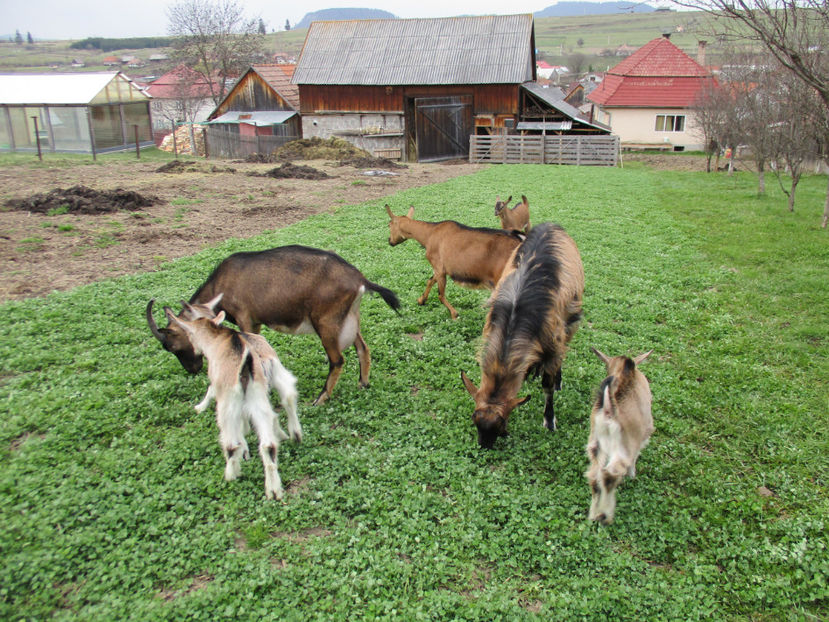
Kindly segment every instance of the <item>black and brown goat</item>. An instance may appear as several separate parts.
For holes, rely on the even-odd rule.
[[[632,359],[626,356],[609,357],[593,347],[594,352],[606,366],[607,377],[602,382],[592,409],[589,440],[586,449],[590,464],[585,476],[590,484],[592,496],[589,518],[607,525],[614,521],[616,502],[616,489],[626,476],[635,477],[637,460],[642,449],[647,445],[654,428],[651,410],[652,396],[647,378],[638,370],[638,366],[650,355],[651,350]]]
[[[475,409],[472,417],[478,431],[478,443],[485,448],[491,448],[498,436],[506,436],[509,415],[515,407],[527,401],[528,397],[518,398],[517,394],[528,374],[541,375],[546,398],[544,413],[544,426],[552,431],[557,427],[552,394],[561,387],[561,370],[568,344],[578,327],[581,318],[584,277],[582,262],[575,243],[558,224],[540,223],[531,230],[526,240],[516,251],[490,300],[490,307],[483,332],[484,344],[480,355],[481,383],[479,388],[462,372],[462,382],[475,401]]]
[[[400,302],[394,292],[366,279],[360,271],[333,252],[301,246],[285,246],[262,251],[236,253],[226,258],[189,300],[190,304],[206,304],[216,313],[224,311],[228,319],[246,333],[258,333],[263,324],[277,331],[292,334],[316,333],[320,338],[329,362],[329,371],[324,387],[313,404],[320,404],[332,396],[344,363],[343,351],[354,344],[360,364],[360,387],[369,386],[370,352],[360,332],[360,301],[366,290],[378,293],[392,309],[397,310]],[[173,352],[187,371],[197,373],[203,365],[203,357],[195,352],[192,343],[182,328],[172,322],[159,330],[152,316],[152,299],[146,307],[146,315],[151,331],[167,350]],[[193,319],[184,308],[178,317],[187,320]]]
[[[433,285],[438,284],[438,298],[449,311],[452,319],[457,319],[458,313],[446,298],[445,293],[447,274],[459,285],[474,289],[491,289],[495,287],[512,253],[521,243],[523,236],[497,229],[468,227],[454,221],[426,222],[413,219],[414,207],[410,208],[406,215],[397,216],[392,213],[390,207],[386,205],[386,210],[390,218],[389,245],[394,246],[412,237],[426,249],[426,257],[433,269],[433,274],[428,281],[424,292],[416,302],[420,305],[425,304]]]
[[[522,194],[522,202],[517,204],[512,208],[508,207],[512,197],[511,194],[505,201],[501,201],[497,196],[494,210],[495,214],[500,220],[502,229],[509,230],[516,230],[524,233],[528,233],[530,228],[530,220],[528,199]]]

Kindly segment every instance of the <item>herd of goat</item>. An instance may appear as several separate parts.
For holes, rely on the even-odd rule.
[[[153,299],[146,306],[146,319],[153,334],[189,373],[198,373],[207,357],[209,389],[195,410],[203,412],[215,398],[220,447],[226,459],[225,480],[235,480],[241,473],[240,460],[250,458],[245,436],[251,425],[259,438],[259,451],[265,471],[265,496],[282,499],[283,491],[277,465],[278,447],[282,440],[302,441],[302,431],[297,412],[296,379],[281,363],[275,351],[259,333],[262,325],[289,334],[314,333],[319,336],[329,362],[329,373],[314,406],[331,398],[344,364],[343,352],[354,345],[359,361],[359,385],[368,387],[371,353],[360,332],[360,302],[365,291],[376,292],[396,313],[401,305],[394,291],[370,281],[356,268],[333,252],[296,245],[231,255],[223,260],[177,315],[166,306],[167,327],[159,328],[152,315]],[[528,400],[517,396],[526,377],[540,375],[546,398],[542,425],[555,431],[554,392],[561,388],[561,371],[567,348],[581,321],[584,272],[578,248],[572,238],[558,225],[543,222],[531,227],[528,201],[525,197],[511,209],[507,201],[496,200],[495,212],[503,228],[472,228],[453,221],[429,222],[414,219],[414,207],[405,215],[395,215],[386,204],[391,247],[412,238],[422,245],[434,271],[417,303],[424,305],[435,283],[440,301],[455,320],[459,314],[446,298],[446,277],[465,287],[491,289],[480,354],[481,380],[478,387],[461,371],[461,382],[474,400],[473,419],[481,448],[492,448],[498,436],[505,436],[511,411]],[[589,518],[607,525],[615,519],[615,490],[625,476],[634,477],[636,460],[653,432],[650,385],[638,367],[649,355],[610,357],[593,348],[607,369],[592,408],[587,453],[590,464],[585,474],[592,491]],[[276,389],[287,417],[287,435],[270,403],[271,390]],[[238,326],[238,331],[222,324],[226,320]]]

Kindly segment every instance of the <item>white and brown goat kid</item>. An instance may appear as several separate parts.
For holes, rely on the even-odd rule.
[[[616,501],[616,489],[626,476],[635,477],[636,463],[641,451],[648,443],[654,428],[651,410],[652,397],[648,380],[637,368],[653,351],[649,351],[632,359],[625,356],[609,357],[593,347],[593,352],[605,363],[607,376],[602,383],[592,410],[590,436],[586,449],[590,464],[585,476],[589,482],[592,494],[589,518],[607,525],[614,521]]]
[[[516,204],[513,208],[508,207],[512,197],[511,195],[504,201],[500,201],[500,196],[496,197],[496,201],[494,211],[495,215],[500,219],[502,229],[520,231],[526,234],[530,229],[530,218],[528,201],[525,195],[521,195],[522,202]]]
[[[242,333],[220,324],[225,318],[224,310],[210,318],[211,309],[202,305],[193,306],[183,303],[185,308],[195,320],[183,320],[176,316],[169,307],[163,308],[169,321],[181,327],[187,334],[196,352],[207,357],[210,386],[204,400],[195,407],[199,412],[208,406],[211,399],[215,396],[220,445],[226,460],[224,477],[228,481],[235,480],[241,473],[241,459],[249,459],[249,451],[244,435],[252,424],[259,440],[259,452],[264,466],[266,498],[282,499],[283,491],[277,463],[277,458],[280,441],[290,438],[301,442],[302,432],[297,413],[296,379],[281,363],[273,349],[261,335]],[[287,416],[288,434],[283,431],[271,406],[269,397],[272,387],[277,390]]]

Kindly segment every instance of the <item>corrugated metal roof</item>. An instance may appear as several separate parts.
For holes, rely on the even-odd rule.
[[[254,112],[234,111],[230,111],[208,122],[208,124],[225,123],[243,123],[258,126],[265,126],[283,123],[290,118],[297,114],[293,111],[258,111]]]
[[[533,19],[531,14],[518,15],[421,19],[326,21],[311,23],[293,78],[293,84],[383,85],[498,84],[522,83],[533,78]]]
[[[93,73],[42,74],[8,74],[0,75],[0,104],[15,105],[65,105],[69,104],[82,105],[97,103],[127,101],[145,101],[149,99],[131,80],[119,72],[99,72]],[[120,82],[103,98],[97,98],[114,80]]]
[[[565,121],[529,122],[520,122],[516,125],[516,129],[520,131],[525,130],[554,131],[569,131],[572,127],[572,121],[567,120]]]
[[[573,120],[577,121],[581,124],[600,129],[607,130],[606,126],[594,122],[590,122],[584,118],[579,109],[573,106],[564,100],[564,94],[561,89],[554,87],[550,87],[546,88],[536,82],[529,82],[522,85],[522,88],[528,91],[551,107]],[[540,128],[526,128],[529,129],[542,129]],[[518,129],[524,129],[519,126]]]

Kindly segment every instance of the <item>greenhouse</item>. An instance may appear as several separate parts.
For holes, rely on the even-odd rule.
[[[45,74],[0,74],[0,151],[33,151],[39,148],[44,151],[96,153],[134,148],[137,140],[140,146],[152,146],[150,107],[150,97],[140,90],[136,84],[121,72]]]

